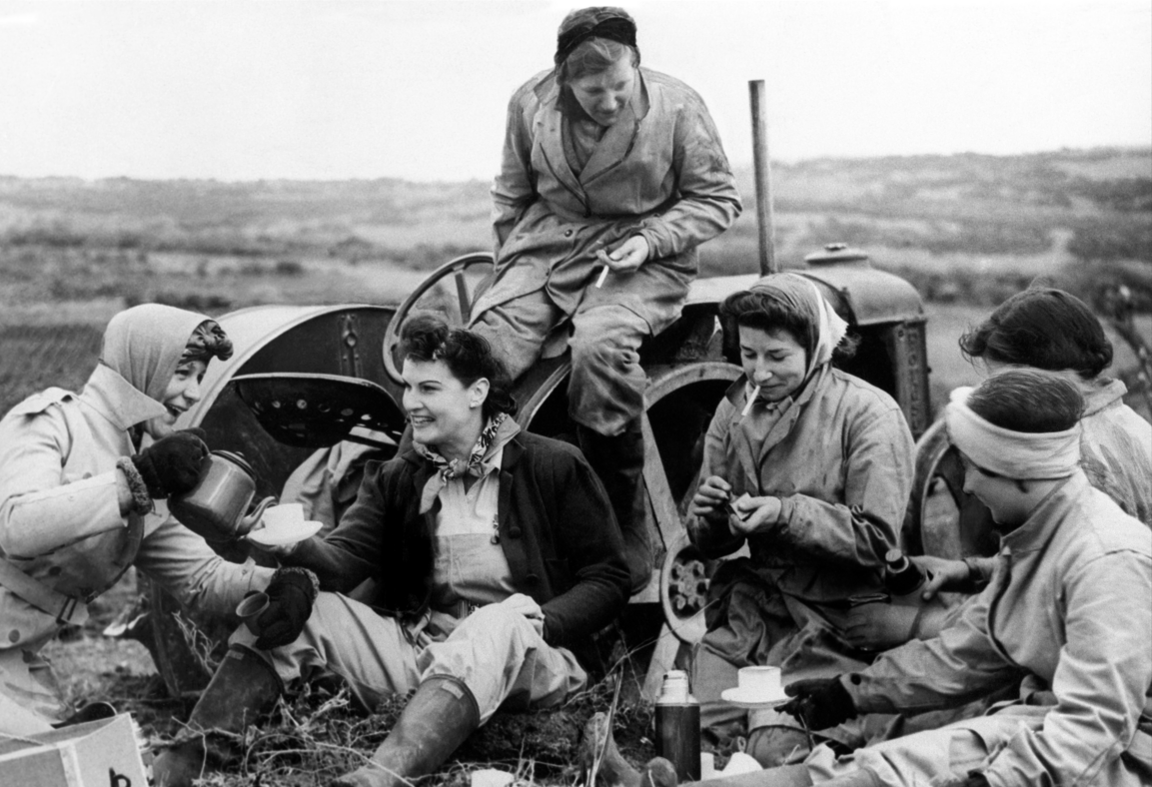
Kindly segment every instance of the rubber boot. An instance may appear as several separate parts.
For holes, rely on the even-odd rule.
[[[648,531],[646,502],[643,484],[643,470],[645,458],[645,445],[640,423],[630,424],[620,435],[608,437],[582,425],[577,425],[577,436],[580,447],[590,465],[604,485],[623,537],[633,594],[648,586],[653,569],[653,552]]]
[[[282,682],[271,666],[257,654],[245,647],[232,645],[192,712],[186,728],[168,750],[155,759],[153,766],[153,787],[190,787],[194,779],[202,778],[206,772],[217,770],[235,754],[225,736],[210,736],[211,732],[239,734],[261,713],[270,707],[283,692]]]
[[[409,784],[411,780],[432,773],[478,728],[480,716],[478,705],[471,691],[456,677],[439,675],[427,678],[421,683],[401,714],[388,736],[374,754],[368,764],[331,782],[329,787],[396,787]]]

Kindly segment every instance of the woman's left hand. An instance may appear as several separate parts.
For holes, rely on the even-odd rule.
[[[752,497],[745,494],[733,501],[732,505],[737,515],[729,517],[729,526],[734,535],[747,535],[770,532],[776,528],[782,507],[780,499],[773,496]]]
[[[533,626],[537,634],[543,635],[544,614],[538,603],[528,595],[518,593],[510,596],[499,603],[512,611],[519,613],[526,617]]]
[[[648,258],[650,251],[647,240],[643,236],[635,235],[630,237],[609,252],[603,249],[597,250],[597,259],[615,273],[631,273],[637,270]]]

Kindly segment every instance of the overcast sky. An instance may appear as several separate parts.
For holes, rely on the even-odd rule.
[[[490,179],[496,169],[507,100],[519,83],[551,64],[557,26],[567,11],[582,6],[569,0],[408,0],[284,2],[239,0],[90,0],[66,2],[0,0],[0,174],[27,176],[254,179],[259,178],[325,179],[399,177],[414,180]],[[1073,147],[1152,144],[1152,3],[1147,0],[1013,0],[936,2],[932,0],[647,0],[623,4],[637,20],[643,64],[681,78],[703,94],[734,164],[751,162],[748,80],[765,80],[771,155],[781,159],[955,152],[1014,153]]]

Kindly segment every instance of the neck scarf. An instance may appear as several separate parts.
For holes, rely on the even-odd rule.
[[[197,326],[211,318],[207,316],[160,304],[141,304],[113,315],[104,333],[100,362],[116,372],[135,388],[156,401],[162,401],[169,383],[179,364],[187,344]]]
[[[973,462],[980,467],[1008,478],[1026,480],[1046,480],[1063,478],[1073,474],[1080,465],[1080,424],[1061,432],[1039,433],[1025,433],[1012,431],[990,423],[969,408],[966,403],[973,388],[964,386],[953,391],[945,412],[946,427],[951,442]]]
[[[496,468],[489,462],[520,430],[520,425],[503,413],[498,413],[483,427],[466,461],[456,459],[448,460],[439,453],[419,442],[412,442],[415,451],[433,466],[435,471],[423,488],[419,511],[422,515],[430,510],[439,493],[450,480],[467,475],[479,478]]]

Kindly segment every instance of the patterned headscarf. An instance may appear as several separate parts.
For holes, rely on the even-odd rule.
[[[519,424],[502,412],[492,417],[481,431],[466,461],[455,459],[449,460],[422,443],[413,441],[413,447],[423,458],[434,466],[435,472],[426,483],[422,493],[419,511],[423,514],[430,510],[440,491],[452,479],[468,475],[480,478],[492,470],[491,460],[504,445],[521,430]]]
[[[792,273],[776,273],[760,278],[749,290],[770,297],[788,310],[802,317],[808,327],[808,335],[796,338],[803,340],[808,357],[805,379],[809,378],[821,366],[831,361],[834,350],[846,334],[848,325],[834,310],[814,283],[808,278]]]

